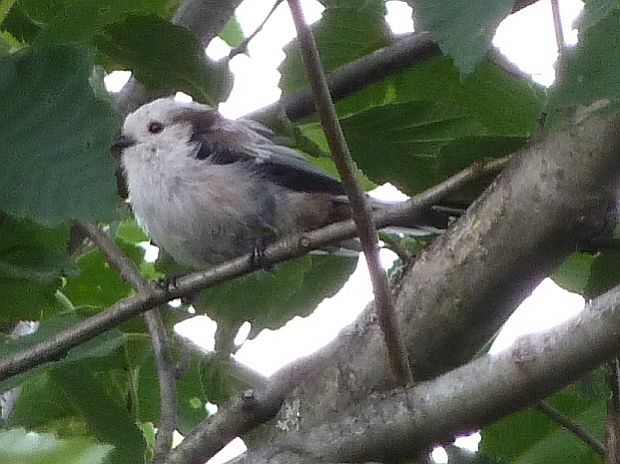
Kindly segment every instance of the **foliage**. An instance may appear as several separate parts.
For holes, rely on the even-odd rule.
[[[144,258],[148,241],[116,193],[116,162],[108,149],[122,121],[94,70],[130,70],[152,95],[183,91],[214,106],[228,97],[233,77],[226,61],[214,63],[206,58],[198,36],[169,20],[179,1],[163,0],[0,0],[0,321],[5,328],[21,320],[40,320],[38,333],[1,344],[0,357],[5,357],[47,339],[133,294],[100,252],[88,241],[74,248],[70,228],[74,220],[100,223],[147,278],[173,277],[181,270],[162,256],[156,265]],[[547,115],[547,130],[553,130],[571,107],[609,101],[606,111],[617,111],[620,100],[620,46],[620,11],[616,1],[590,0],[580,24],[580,46],[562,56],[563,78],[551,93],[511,73],[488,53],[496,27],[515,3],[507,0],[415,1],[420,26],[427,29],[444,53],[401,70],[337,103],[337,110],[353,156],[371,186],[389,181],[410,195],[421,192],[469,165],[517,151],[538,131],[543,110]],[[6,431],[0,433],[0,462],[29,463],[141,463],[152,448],[153,430],[160,421],[159,384],[149,336],[142,321],[136,318],[70,351],[68,355],[1,383],[2,391],[22,385]],[[196,309],[230,330],[251,322],[250,339],[266,328],[277,329],[295,317],[309,314],[322,299],[339,291],[355,267],[355,260],[330,256],[308,256],[210,288],[196,296]],[[539,413],[527,409],[482,430],[481,453],[464,462],[597,462],[592,452]],[[384,0],[324,0],[325,12],[313,28],[325,68],[330,71],[393,43],[384,18]],[[174,361],[187,361],[179,381],[180,432],[187,433],[207,416],[206,403],[221,403],[249,385],[235,377],[229,364],[216,357],[204,359],[173,344]],[[573,254],[552,277],[567,288],[593,298],[620,282],[620,252],[614,251]],[[551,397],[552,403],[600,435],[605,413],[605,389],[600,378],[593,379],[595,395],[573,385]],[[279,85],[285,97],[308,85],[297,41],[286,45]],[[298,146],[311,148],[314,155],[328,150],[317,120],[308,118],[295,127]],[[490,177],[456,193],[449,199],[466,208],[491,181]],[[240,26],[232,17],[220,37],[233,47],[244,41]],[[163,315],[169,332],[186,310],[167,308]],[[318,158],[318,165],[329,166],[329,160]]]

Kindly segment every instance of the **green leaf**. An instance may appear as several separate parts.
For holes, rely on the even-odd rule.
[[[575,105],[590,106],[592,110],[618,111],[620,103],[620,48],[618,44],[620,40],[620,8],[616,8],[613,12],[580,35],[579,46],[575,49],[567,51],[566,61],[558,87],[552,95],[550,105],[551,109],[557,112]],[[553,122],[554,111],[549,114]]]
[[[15,410],[16,416],[29,420],[38,414],[43,422],[40,426],[45,425],[48,417],[76,417],[84,421],[89,432],[101,442],[112,444],[114,448],[106,462],[113,464],[138,463],[143,462],[146,447],[142,433],[127,411],[124,397],[112,394],[100,377],[94,376],[89,369],[75,363],[69,368],[54,368],[43,374],[47,378],[43,385],[35,377],[22,386],[22,393]],[[33,387],[35,383],[33,392],[28,391]]]
[[[29,18],[19,3],[16,3],[10,10],[2,23],[0,23],[0,29],[1,29],[10,33],[16,38],[21,41],[29,42],[33,41],[40,31],[40,26],[30,18]]]
[[[414,7],[419,18],[421,30],[429,31],[444,53],[452,57],[463,75],[467,75],[474,71],[477,64],[481,62],[491,45],[491,41],[499,24],[511,11],[514,0],[416,0]]]
[[[391,103],[400,103],[427,100],[458,107],[468,112],[494,135],[513,136],[529,136],[537,129],[539,116],[545,103],[545,91],[529,81],[517,78],[493,63],[486,62],[478,66],[473,74],[465,79],[460,79],[457,68],[448,57],[436,57],[418,64],[388,80],[393,89],[394,96]]]
[[[16,0],[0,0],[0,24],[2,23],[8,14]]]
[[[133,0],[129,2],[124,0],[21,0],[20,4],[29,16],[35,20],[41,25],[41,31],[36,39],[36,43],[47,43],[86,42],[100,32],[102,28],[123,18],[130,14],[151,14],[166,15],[168,11],[168,0]]]
[[[590,273],[588,281],[583,294],[587,298],[594,298],[611,289],[620,283],[620,250],[614,249],[610,249],[602,252],[595,258],[590,269]]]
[[[230,92],[231,78],[227,65],[214,63],[207,60],[204,50],[198,38],[184,27],[173,25],[168,21],[153,15],[146,16],[130,16],[121,21],[107,26],[102,33],[94,39],[98,49],[106,55],[112,67],[128,69],[133,72],[138,80],[154,93],[161,94],[169,94],[182,91],[201,101],[213,105],[225,99]]]
[[[107,462],[106,458],[112,450],[112,445],[100,444],[93,440],[81,438],[59,439],[52,434],[47,433],[41,434],[29,432],[23,429],[14,429],[12,430],[0,431],[0,462],[15,464],[100,464]]]
[[[6,216],[0,220],[0,320],[4,324],[22,320],[38,320],[48,317],[56,308],[54,294],[61,283],[60,279],[62,275],[73,274],[76,270],[74,266],[65,256],[65,249],[69,234],[67,228],[49,229],[27,221]]]
[[[220,38],[226,42],[229,46],[233,48],[238,47],[242,43],[245,38],[242,30],[236,18],[232,16],[222,31],[219,35]]]
[[[380,184],[388,181],[407,193],[415,193],[435,183],[440,178],[438,160],[442,148],[446,145],[467,136],[486,134],[487,130],[464,110],[452,106],[425,101],[419,102],[413,101],[408,103],[388,105],[374,108],[344,119],[341,123],[353,157],[365,174],[374,182]]]
[[[387,36],[385,20],[385,8],[383,0],[335,0],[324,2],[326,7],[320,21],[313,26],[313,32],[324,69],[328,72],[342,65],[387,45]],[[279,86],[285,95],[308,85],[305,68],[303,64],[298,42],[294,41],[284,48],[286,56],[279,68],[281,75]]]
[[[131,287],[124,282],[116,269],[110,267],[106,259],[99,250],[95,250],[79,258],[77,262],[80,271],[79,275],[69,278],[63,291],[75,306],[86,305],[102,307],[110,306],[120,299],[129,296],[132,292]],[[141,263],[144,253],[143,249],[119,240],[117,243],[123,252],[136,264]]]
[[[593,255],[585,253],[573,253],[565,259],[565,260],[554,272],[551,276],[555,283],[568,291],[578,293],[583,295],[588,285],[590,278],[592,266],[596,259]]]
[[[134,219],[128,219],[120,222],[117,227],[115,236],[117,240],[119,239],[130,244],[136,245],[144,242],[148,242],[149,238],[144,232]]]
[[[0,157],[3,167],[0,171],[0,210],[45,224],[54,225],[77,219],[88,221],[106,220],[114,216],[117,201],[113,161],[109,148],[118,125],[118,119],[108,103],[96,98],[89,83],[93,62],[92,53],[87,49],[70,47],[28,49],[0,58]]]
[[[259,271],[243,277],[214,286],[199,293],[196,299],[195,306],[198,311],[203,311],[219,323],[238,324],[248,320],[252,325],[251,337],[265,328],[278,328],[293,317],[309,314],[321,300],[336,293],[346,281],[355,268],[357,259],[333,256],[309,255],[298,259],[278,264],[274,271]]]
[[[529,409],[511,415],[490,426],[483,429],[480,451],[490,456],[504,460],[513,464],[563,464],[569,462],[601,464],[601,459],[588,445],[541,412]],[[589,376],[586,381],[569,386],[551,397],[549,401],[554,407],[585,428],[595,437],[602,439],[604,435],[604,428],[606,413],[607,391],[603,372],[599,370]]]

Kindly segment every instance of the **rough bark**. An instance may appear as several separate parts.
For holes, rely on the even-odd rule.
[[[620,167],[620,118],[595,116],[574,123],[560,132],[551,133],[518,154],[510,165],[460,220],[425,252],[408,271],[396,293],[396,309],[416,380],[427,379],[463,364],[472,357],[499,328],[516,307],[556,265],[582,242],[607,230],[609,214],[613,209],[617,175]],[[303,384],[288,400],[300,403],[299,430],[305,430],[336,416],[373,392],[391,387],[390,378],[381,338],[372,310],[368,308],[363,317],[345,331],[329,349],[331,353],[317,374]]]

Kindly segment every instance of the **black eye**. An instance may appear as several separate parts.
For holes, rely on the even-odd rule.
[[[163,129],[163,124],[158,121],[150,121],[148,125],[148,131],[153,134],[155,134],[160,133]]]

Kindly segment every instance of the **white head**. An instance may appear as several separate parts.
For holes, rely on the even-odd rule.
[[[209,106],[194,102],[179,102],[171,98],[161,98],[142,106],[126,117],[121,136],[113,147],[122,151],[124,156],[134,156],[138,154],[143,157],[168,156],[177,154],[180,148],[191,146],[193,135],[198,131],[204,133],[218,128],[223,119],[218,113]]]

